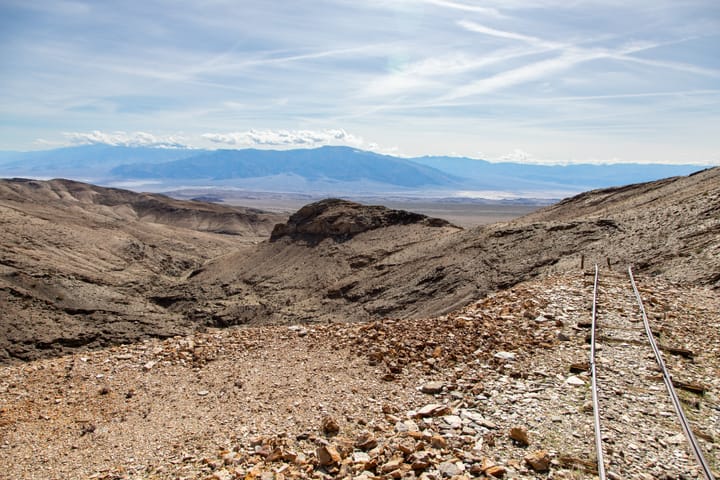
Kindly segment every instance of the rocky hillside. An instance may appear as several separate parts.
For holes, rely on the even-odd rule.
[[[720,168],[685,177],[585,193],[511,222],[464,230],[444,221],[406,212],[330,199],[303,207],[288,220],[256,211],[101,188],[69,181],[7,181],[0,183],[3,236],[1,255],[0,297],[10,315],[3,317],[0,356],[5,359],[52,355],[78,347],[93,347],[153,336],[163,337],[204,327],[249,324],[360,321],[385,318],[421,318],[445,314],[492,293],[533,278],[598,262],[618,269],[633,263],[639,273],[662,276],[670,280],[719,288],[720,279]]]
[[[586,338],[593,278],[578,269],[522,283],[442,317],[324,325],[264,326],[221,330],[135,344],[0,367],[0,467],[7,478],[41,479],[56,478],[118,480],[147,479],[242,479],[417,478],[427,480],[484,478],[592,480],[597,478],[588,374],[582,365],[588,358]],[[720,297],[701,287],[672,287],[662,280],[637,277],[662,346],[683,347],[694,354],[693,359],[667,354],[666,361],[674,379],[703,386],[705,394],[679,391],[712,470],[720,468],[720,376]],[[643,368],[639,373],[650,389],[627,384],[602,386],[612,397],[606,411],[615,419],[603,424],[610,478],[641,480],[680,478],[701,480],[658,376]],[[657,395],[657,400],[638,417],[627,418],[629,406]],[[608,276],[605,289],[628,285],[623,276]],[[622,307],[634,311],[631,297]]]
[[[720,288],[720,168],[713,168],[685,177],[679,177],[648,183],[588,192],[561,202],[525,217],[522,222],[572,222],[582,218],[592,221],[607,219],[614,221],[620,228],[617,234],[594,246],[592,250],[596,255],[604,255],[617,263],[632,263],[638,268],[654,275],[661,275],[680,283],[688,282]]]
[[[390,209],[379,206],[365,206],[353,202],[336,199],[328,199],[308,205],[302,208],[288,219],[287,223],[276,225],[270,237],[270,242],[276,241],[283,237],[289,237],[295,241],[299,240],[308,243],[316,244],[326,239],[331,239],[337,242],[343,242],[360,233],[392,226],[413,224],[434,227],[446,227],[451,226],[449,222],[406,211]]]
[[[602,262],[601,313],[615,318],[602,327],[599,355],[603,435],[609,479],[702,478],[676,421],[650,353],[639,351],[641,331],[632,324],[637,305],[621,269],[633,262],[652,327],[693,430],[716,477],[720,463],[720,298],[717,294],[720,256],[720,168],[689,177],[586,193],[512,222],[468,230],[415,214],[331,199],[307,206],[274,228],[250,222],[262,237],[204,231],[223,213],[241,222],[245,211],[139,195],[65,182],[6,181],[0,203],[0,353],[0,471],[9,478],[146,479],[418,478],[427,480],[483,478],[584,480],[597,477],[587,360],[593,262]],[[142,219],[144,202],[154,203],[154,212],[180,210],[179,215]],[[158,220],[196,218],[193,229]],[[242,328],[211,328],[246,323],[259,325]]]
[[[281,218],[256,209],[241,207],[232,207],[210,203],[176,200],[164,195],[132,192],[127,190],[100,187],[76,181],[60,179],[45,182],[25,179],[0,180],[0,199],[20,205],[47,205],[59,210],[68,209],[83,209],[92,211],[118,221],[140,221],[190,229],[199,231],[265,238],[272,227]]]
[[[65,180],[46,182],[16,179],[0,181],[0,306],[0,361],[58,354],[68,349],[134,341],[149,336],[165,337],[193,330],[197,326],[183,315],[168,311],[154,298],[165,290],[185,281],[185,275],[208,260],[267,238],[272,227],[281,217],[252,210],[203,203],[178,201],[159,195],[138,194],[123,190],[107,189]]]
[[[720,169],[712,169],[690,176],[625,187],[588,192],[512,222],[465,230],[429,220],[388,223],[380,219],[394,216],[387,212],[378,218],[378,210],[342,202],[323,202],[305,207],[286,224],[275,228],[272,241],[257,245],[251,252],[243,252],[210,262],[174,295],[179,298],[201,291],[211,301],[195,303],[197,314],[259,323],[381,318],[385,316],[417,318],[447,313],[489,293],[546,273],[578,267],[583,260],[621,267],[633,263],[637,270],[677,281],[720,287]],[[371,228],[365,227],[372,218],[377,223]]]

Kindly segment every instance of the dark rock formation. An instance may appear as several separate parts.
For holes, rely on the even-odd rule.
[[[452,226],[448,221],[402,210],[389,209],[382,206],[367,206],[340,199],[327,199],[304,206],[290,217],[287,223],[275,225],[269,241],[273,242],[283,237],[288,237],[305,241],[315,244],[327,238],[331,238],[339,242],[345,241],[362,232],[395,225],[419,224],[434,227]]]

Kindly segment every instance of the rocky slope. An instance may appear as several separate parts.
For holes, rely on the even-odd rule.
[[[331,239],[336,242],[345,242],[360,233],[400,225],[417,225],[433,227],[450,227],[449,222],[415,213],[378,206],[366,206],[353,202],[336,199],[329,199],[307,205],[290,217],[286,223],[276,225],[270,237],[270,242],[276,241],[283,237],[289,237],[293,240],[316,245],[326,239]]]
[[[577,365],[588,361],[585,325],[590,317],[592,277],[578,269],[522,283],[443,317],[325,325],[228,329],[116,347],[0,368],[0,467],[7,478],[130,479],[411,478],[430,479],[509,478],[595,479],[593,425],[587,371]],[[648,310],[662,346],[681,347],[694,353],[693,359],[665,354],[674,379],[703,384],[704,395],[679,391],[708,460],[716,471],[720,465],[720,375],[720,298],[707,288],[673,286],[662,280],[637,276]],[[701,479],[696,468],[687,464],[687,449],[666,405],[661,380],[642,390],[626,383],[601,386],[610,396],[603,425],[611,447],[605,452],[612,478],[643,480],[666,478]],[[642,428],[634,431],[626,413],[639,396],[659,395],[657,403],[643,412]],[[611,291],[627,280],[612,275],[603,286]],[[634,446],[623,446],[629,435]]]
[[[30,361],[0,365],[0,472],[9,478],[131,479],[418,478],[426,480],[484,478],[590,479],[596,476],[587,368],[592,262],[604,264],[604,294],[627,289],[620,271],[634,262],[641,291],[673,379],[695,388],[679,394],[713,471],[720,469],[720,298],[717,294],[720,256],[720,169],[687,177],[584,194],[512,222],[468,230],[422,216],[335,200],[309,205],[271,231],[268,222],[251,223],[263,237],[215,233],[217,215],[233,214],[240,230],[244,211],[120,192],[67,182],[4,182],[0,206],[0,340],[7,359]],[[670,412],[658,377],[639,355],[630,357],[631,326],[619,331],[623,337],[599,354],[611,375],[602,374],[606,457],[613,479],[700,478]],[[619,318],[637,307],[626,297],[603,311]],[[142,220],[142,202],[154,202],[152,221]],[[197,332],[198,327],[238,325],[257,325]]]
[[[17,179],[0,181],[0,325],[0,360],[35,358],[85,346],[90,347],[133,341],[150,336],[165,337],[194,330],[198,326],[181,314],[170,312],[154,299],[166,289],[184,281],[187,274],[208,260],[266,237],[279,216],[246,209],[175,200],[165,197],[97,187],[67,180],[35,181]]]
[[[589,192],[511,222],[463,230],[448,224],[421,222],[387,224],[376,217],[377,228],[364,227],[377,211],[344,202],[323,202],[305,207],[286,224],[276,227],[272,241],[257,245],[252,251],[234,254],[209,263],[173,295],[177,298],[200,295],[208,300],[194,303],[198,317],[228,316],[256,322],[298,322],[347,319],[360,320],[389,316],[414,318],[444,314],[487,294],[545,273],[578,267],[581,262],[617,265],[635,264],[636,271],[662,275],[675,281],[720,287],[720,169],[713,169],[688,177],[680,177],[647,184]],[[231,313],[231,308],[248,314]]]
[[[617,223],[620,227],[616,234],[593,246],[592,252],[599,256],[603,255],[619,263],[633,263],[641,270],[656,275],[660,275],[678,282],[689,282],[720,288],[720,168],[713,168],[685,177],[679,177],[648,183],[588,192],[566,200],[525,217],[522,222],[564,222],[570,224],[578,219],[593,221],[609,219]]]
[[[120,189],[100,187],[71,180],[58,179],[45,182],[25,179],[0,180],[0,199],[15,205],[43,205],[60,210],[88,210],[100,215],[105,215],[110,220],[140,221],[200,231],[252,237],[265,238],[268,232],[281,217],[256,209],[240,207],[232,207],[210,203],[178,200],[158,194],[138,193]]]
[[[132,341],[148,336],[168,336],[204,327],[248,324],[359,321],[385,318],[425,318],[449,313],[486,295],[539,276],[597,262],[614,266],[634,264],[638,272],[716,288],[720,285],[720,168],[685,177],[585,193],[511,222],[463,230],[444,221],[412,213],[336,200],[321,201],[304,207],[284,223],[276,224],[282,218],[249,210],[101,188],[68,181],[5,181],[0,184],[3,236],[0,254],[0,299],[7,314],[1,321],[0,354],[4,360],[56,354],[78,347],[90,347]]]

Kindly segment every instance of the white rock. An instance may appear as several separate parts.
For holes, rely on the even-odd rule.
[[[444,386],[444,383],[440,381],[432,381],[434,382],[429,382],[425,384],[421,387],[421,392],[429,394],[436,394],[441,392]]]
[[[461,418],[463,418],[469,420],[474,423],[481,424],[484,422],[484,418],[479,412],[475,412],[468,410],[462,410],[460,413]]]
[[[447,415],[443,417],[442,416],[443,421],[448,424],[451,428],[456,429],[462,428],[462,420],[459,416],[455,415]]]
[[[516,354],[511,352],[499,351],[494,354],[494,357],[499,359],[506,360],[513,360],[516,358]]]
[[[452,477],[460,475],[464,470],[464,465],[460,462],[441,462],[437,467],[438,471],[445,477]]]
[[[480,454],[482,451],[484,443],[483,437],[478,437],[472,449],[472,452],[476,454]]]
[[[352,459],[354,463],[366,463],[370,462],[371,458],[367,453],[363,452],[354,452],[352,456]]]
[[[571,376],[566,379],[565,383],[572,386],[581,386],[585,385],[585,381],[580,378],[576,376]]]
[[[298,334],[298,336],[305,336],[308,334],[308,330],[305,328],[299,325],[292,325],[288,327],[289,330],[294,332]]]
[[[395,430],[399,433],[411,432],[415,432],[419,431],[419,427],[418,427],[417,423],[412,420],[408,420],[404,421],[400,421],[395,424]]]

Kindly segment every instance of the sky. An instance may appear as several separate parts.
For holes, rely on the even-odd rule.
[[[273,0],[140,1],[0,0],[0,150],[34,150],[93,143],[204,148],[310,148],[332,143],[402,156],[445,155],[536,163],[579,163],[648,162],[720,165],[720,3],[716,0],[487,0]]]

